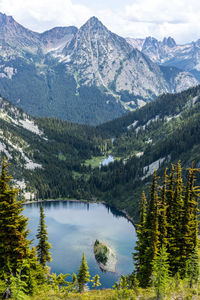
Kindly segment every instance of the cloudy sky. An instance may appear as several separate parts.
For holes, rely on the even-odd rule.
[[[65,26],[74,25],[79,27],[91,17],[96,16],[112,31],[124,37],[132,37],[143,38],[147,36],[153,36],[161,40],[165,36],[171,36],[175,38],[177,42],[181,44],[186,42],[190,42],[200,38],[200,0],[174,0],[173,2],[164,0],[74,0],[0,0],[0,12],[13,16],[17,22],[30,29],[40,32],[44,31],[56,26]]]

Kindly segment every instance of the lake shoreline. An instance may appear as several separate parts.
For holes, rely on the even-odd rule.
[[[88,203],[88,204],[92,203],[108,205],[108,206],[112,207],[118,211],[122,213],[127,220],[132,223],[132,224],[136,229],[136,227],[132,218],[126,211],[125,209],[121,210],[113,206],[111,206],[107,203],[104,201],[93,200],[89,200],[81,199],[82,200],[74,199],[43,199],[45,200],[40,199],[39,200],[35,200],[27,201],[27,199],[24,203],[24,205],[37,203],[52,202],[59,201],[68,202],[66,201],[71,202]]]

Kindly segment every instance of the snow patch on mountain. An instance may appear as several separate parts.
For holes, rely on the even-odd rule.
[[[128,130],[135,128],[138,122],[137,120],[135,121],[131,124],[128,126],[127,127]]]
[[[166,116],[164,119],[168,122],[172,120],[173,119],[180,117],[181,113],[179,113],[179,114],[171,116]]]
[[[144,155],[144,152],[137,152],[136,155],[136,157],[140,158],[141,157]]]
[[[43,131],[41,131],[35,123],[27,114],[23,113],[22,113],[15,107],[11,105],[10,104],[10,103],[6,101],[2,98],[0,98],[0,118],[6,121],[15,125],[20,126],[42,137],[44,135]]]
[[[37,168],[42,168],[42,165],[34,162],[30,159],[27,156],[24,152],[23,148],[22,148],[18,145],[13,144],[8,138],[7,141],[7,145],[9,145],[10,151],[14,149],[15,150],[20,153],[21,157],[25,162],[25,163],[24,167],[29,170],[33,170]]]
[[[146,102],[142,100],[138,99],[137,101],[138,105],[140,108],[144,106],[145,104],[146,106]]]
[[[8,151],[6,145],[2,142],[0,142],[0,152],[4,153],[6,155],[7,159],[11,159],[12,157]]]
[[[155,170],[157,170],[165,160],[167,158],[163,157],[165,158],[161,158],[157,160],[149,165],[144,167],[143,170],[143,174],[145,174],[141,179],[143,180],[153,174]]]
[[[20,125],[21,122],[22,127],[36,134],[41,136],[42,134],[43,136],[43,133],[33,121],[27,118],[23,120],[20,120],[18,125]]]

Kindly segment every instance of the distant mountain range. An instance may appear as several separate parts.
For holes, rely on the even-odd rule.
[[[159,41],[153,37],[148,37],[145,39],[141,39],[127,38],[126,40],[134,47],[146,55],[154,62],[160,65],[167,66],[173,66],[191,73],[200,81],[200,39],[194,42],[182,45],[177,45],[175,41],[172,37],[164,38],[163,41]]]
[[[187,70],[181,70],[175,66],[160,66],[148,57],[148,53],[143,53],[127,40],[109,31],[96,17],[91,17],[79,30],[75,27],[57,27],[40,34],[27,29],[20,25],[11,17],[0,13],[0,94],[32,115],[55,117],[76,122],[96,125],[123,115],[128,110],[132,110],[139,106],[143,106],[146,102],[154,99],[159,94],[171,92],[178,92],[198,84],[198,80]],[[175,43],[169,39],[165,41],[167,48],[173,49]],[[145,45],[141,39],[137,44]]]

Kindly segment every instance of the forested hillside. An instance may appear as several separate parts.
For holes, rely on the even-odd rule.
[[[10,103],[0,98],[0,124],[1,128],[0,135],[0,157],[6,156],[11,164],[11,168],[15,178],[17,180],[16,184],[26,191],[31,192],[29,197],[38,198],[79,197],[89,197],[85,183],[80,176],[75,176],[80,172],[86,174],[91,169],[83,165],[84,161],[100,154],[101,137],[96,135],[96,130],[92,127],[84,125],[79,125],[54,119],[35,119],[26,114],[21,110],[16,108]]]
[[[91,178],[92,184],[99,194],[111,204],[127,210],[137,221],[138,211],[138,200],[141,193],[142,189],[148,190],[149,181],[154,170],[159,168],[159,172],[164,170],[165,167],[170,167],[171,163],[175,163],[181,159],[184,170],[193,164],[198,167],[200,164],[199,139],[200,129],[200,86],[175,95],[167,94],[159,97],[155,102],[147,104],[146,106],[121,118],[98,127],[108,137],[115,137],[112,150],[112,154],[117,157],[121,157],[121,161],[116,161],[108,166],[102,168]]]
[[[102,200],[116,207],[127,211],[137,222],[139,207],[138,203],[142,189],[148,190],[154,169],[158,169],[158,174],[180,159],[184,170],[193,164],[198,167],[200,163],[199,142],[200,127],[199,123],[200,115],[200,88],[199,86],[178,94],[168,94],[161,96],[155,101],[123,117],[97,127],[75,124],[50,118],[38,119],[32,118],[5,101],[1,99],[1,156],[6,155],[13,164],[12,168],[15,175],[21,182],[25,181],[25,189],[29,192],[33,193],[32,197],[41,198],[66,198],[71,197]],[[115,161],[107,166],[100,166],[100,162],[109,155],[113,155]]]

